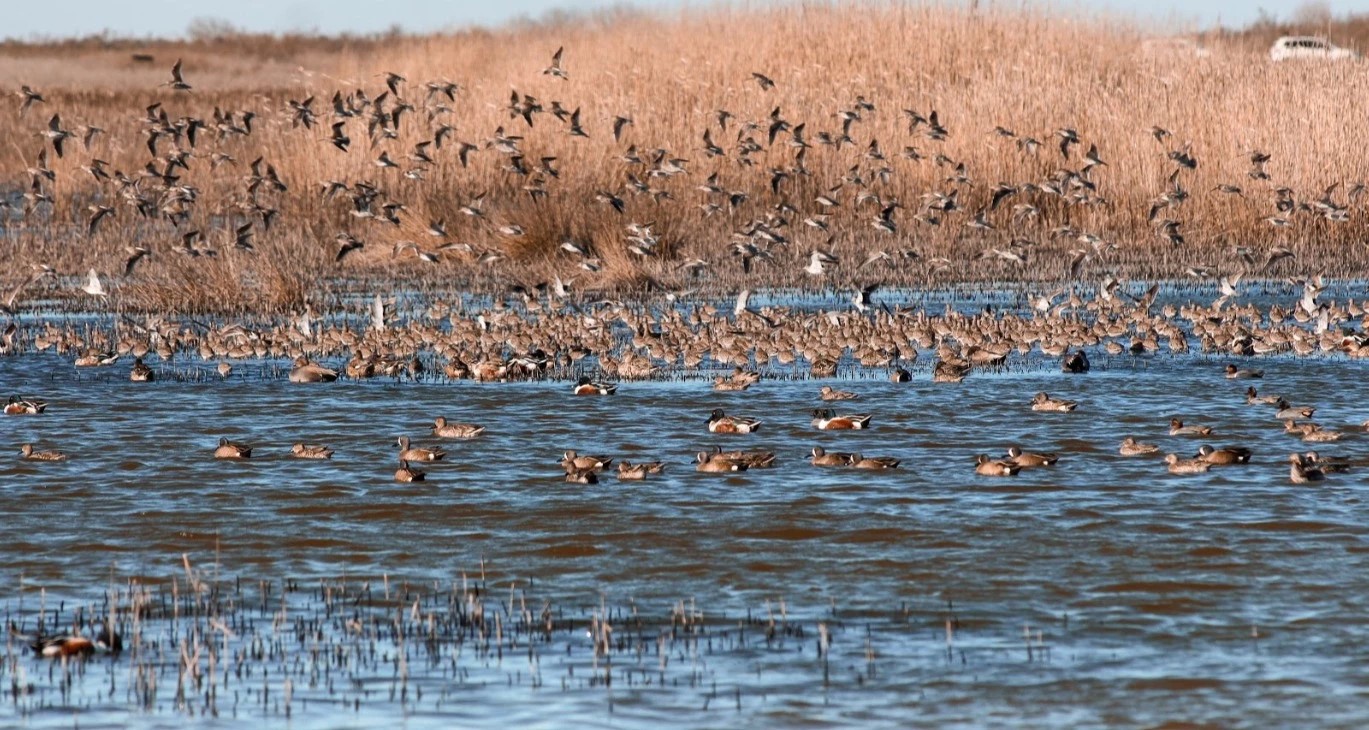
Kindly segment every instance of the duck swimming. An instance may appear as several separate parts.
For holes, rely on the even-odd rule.
[[[1122,442],[1119,448],[1120,455],[1129,457],[1154,454],[1160,452],[1160,447],[1157,445],[1139,442],[1134,437],[1128,436]]]
[[[296,443],[292,445],[291,453],[295,458],[310,459],[330,459],[335,452],[326,446],[322,445],[309,445],[302,443]]]
[[[898,468],[901,462],[897,459],[890,457],[865,457],[860,454],[854,454],[850,466],[856,469],[879,471]]]
[[[134,361],[130,374],[130,380],[133,382],[151,382],[155,380],[155,371],[144,363],[141,357],[137,357]]]
[[[840,452],[827,452],[821,447],[813,447],[810,452],[810,463],[816,466],[850,466],[855,460],[857,455],[852,453]]]
[[[448,422],[446,418],[440,416],[435,418],[432,433],[439,438],[456,439],[469,439],[477,437],[485,432],[486,426],[467,423],[456,423]]]
[[[1033,397],[1032,404],[1032,410],[1038,412],[1058,412],[1063,413],[1075,411],[1077,407],[1077,402],[1060,399],[1054,399],[1044,392],[1039,392]]]
[[[1204,425],[1186,425],[1181,419],[1171,419],[1169,433],[1171,436],[1184,435],[1197,435],[1204,436],[1213,435],[1214,432],[1212,428]]]
[[[858,394],[848,391],[836,390],[828,385],[823,385],[820,389],[819,398],[824,401],[832,401],[856,399],[860,397]]]
[[[1166,455],[1165,459],[1168,471],[1174,474],[1193,474],[1206,473],[1211,467],[1213,463],[1199,459],[1182,459],[1176,454],[1171,453]]]
[[[441,460],[447,455],[444,450],[418,447],[411,447],[409,437],[400,435],[397,439],[397,445],[401,452],[399,458],[404,461],[429,462]]]
[[[221,438],[214,454],[215,459],[246,459],[251,457],[252,451],[252,447],[231,442],[226,438]]]
[[[288,377],[290,383],[315,383],[332,382],[338,379],[338,371],[324,367],[312,362],[306,357],[302,355],[295,358],[293,365]]]
[[[1242,447],[1228,447],[1217,449],[1209,445],[1202,445],[1194,458],[1216,465],[1228,465],[1249,463],[1252,453],[1250,449]]]
[[[1013,476],[1018,474],[1022,467],[1017,464],[999,460],[994,460],[985,454],[981,454],[976,457],[976,465],[975,470],[976,474],[987,476]]]
[[[1051,453],[1037,453],[1023,452],[1018,446],[1013,446],[1008,449],[1006,461],[1017,465],[1023,468],[1032,468],[1055,465],[1059,458],[1057,454]]]
[[[715,446],[710,458],[718,458],[743,463],[749,468],[773,468],[776,463],[776,454],[769,451],[750,451],[736,450],[724,452],[721,447]]]
[[[574,395],[611,395],[615,393],[618,386],[615,384],[609,384],[593,382],[588,376],[582,376],[578,380],[573,390]]]
[[[613,461],[613,457],[599,456],[579,455],[573,450],[566,450],[560,463],[567,471],[601,471],[611,465]]]
[[[734,460],[717,455],[712,455],[706,452],[699,452],[696,458],[696,471],[706,473],[726,473],[747,471],[748,467],[746,463]]]
[[[708,430],[712,433],[735,434],[749,434],[757,431],[762,423],[759,419],[727,416],[722,409],[713,409],[707,422]]]
[[[5,415],[34,415],[43,413],[47,406],[47,402],[36,399],[22,399],[16,396],[11,395],[4,409]]]
[[[53,462],[58,461],[63,461],[68,458],[66,454],[55,451],[35,451],[33,445],[29,443],[21,444],[21,456],[24,460]]]
[[[664,465],[660,462],[644,462],[635,464],[627,461],[621,461],[618,466],[618,479],[623,481],[636,480],[644,480],[648,475],[655,474],[661,474],[664,470]]]
[[[1290,469],[1290,481],[1295,484],[1301,484],[1324,481],[1325,477],[1325,471],[1313,462],[1306,460],[1302,455],[1294,453],[1289,455]]]
[[[862,430],[870,428],[871,414],[854,414],[836,415],[832,409],[819,409],[814,411],[812,425],[820,430]]]
[[[399,467],[394,474],[394,481],[402,483],[409,483],[425,481],[426,477],[426,472],[411,467],[407,460],[401,459]]]

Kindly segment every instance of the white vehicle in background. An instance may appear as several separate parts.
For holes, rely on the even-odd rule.
[[[1353,50],[1336,46],[1324,38],[1312,36],[1285,36],[1276,40],[1270,50],[1270,56],[1273,61],[1300,59],[1323,60],[1336,60],[1359,59],[1359,54]]]

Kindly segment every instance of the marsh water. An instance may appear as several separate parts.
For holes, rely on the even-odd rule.
[[[744,393],[715,393],[701,381],[623,383],[614,397],[572,399],[566,382],[347,381],[310,387],[285,382],[282,362],[240,362],[230,378],[209,377],[211,364],[177,362],[166,370],[203,368],[207,377],[129,383],[126,365],[79,371],[54,354],[0,358],[0,390],[46,398],[47,414],[0,419],[3,519],[0,530],[0,609],[25,630],[107,610],[106,596],[144,585],[164,609],[186,599],[191,566],[235,612],[218,638],[236,668],[177,695],[186,667],[187,617],[165,609],[142,620],[143,651],[68,663],[36,657],[13,639],[4,654],[0,725],[34,727],[179,727],[190,717],[225,727],[288,721],[292,727],[596,727],[995,726],[1146,727],[1186,721],[1225,727],[1362,727],[1369,719],[1369,518],[1364,471],[1334,475],[1319,485],[1290,485],[1286,456],[1308,447],[1285,434],[1268,407],[1245,404],[1245,382],[1222,378],[1223,361],[1194,356],[1097,357],[1089,375],[1063,375],[1053,363],[973,375],[962,384],[891,383],[878,372],[833,381],[765,380]],[[1263,358],[1261,388],[1318,407],[1317,421],[1348,433],[1321,453],[1369,458],[1362,363],[1338,358],[1295,359]],[[431,642],[346,627],[464,613],[477,593],[504,622],[486,632],[484,650],[457,631]],[[1120,458],[1116,446],[1128,434],[1186,456],[1205,443],[1252,447],[1253,463],[1194,476],[1168,475],[1160,458]],[[428,445],[434,416],[488,426],[480,439],[441,442],[450,454],[419,484],[394,483],[397,435]],[[665,474],[642,482],[565,483],[557,462],[564,450],[667,463]],[[823,382],[861,394],[841,409],[875,414],[870,432],[820,433],[808,423]],[[731,476],[695,473],[692,455],[713,445],[776,451],[779,465]],[[1014,446],[1061,454],[1059,465],[1005,478],[976,477],[973,457]],[[816,468],[806,461],[811,446],[901,459],[900,470],[878,473]],[[704,424],[712,407],[765,421],[758,435],[712,436]],[[1032,413],[1028,401],[1036,390],[1081,402],[1074,414]],[[255,447],[251,460],[232,462],[210,457],[221,436]],[[332,461],[292,460],[288,447],[299,440],[336,448]],[[66,451],[66,463],[21,462],[19,443]],[[1168,436],[1171,416],[1214,427],[1210,439]],[[551,619],[552,630],[519,633],[520,614]],[[600,619],[614,625],[613,645],[599,651]],[[150,694],[140,671],[161,677]]]

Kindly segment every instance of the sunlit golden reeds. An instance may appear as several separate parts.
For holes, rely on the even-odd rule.
[[[13,86],[29,84],[46,98],[21,115],[18,95],[0,113],[10,143],[0,153],[14,211],[0,247],[7,261],[48,264],[69,277],[94,268],[110,280],[113,306],[164,311],[294,311],[341,279],[374,275],[394,286],[480,288],[574,280],[573,289],[827,287],[886,282],[1184,276],[1186,271],[1274,275],[1363,272],[1365,160],[1349,131],[1369,105],[1362,63],[1271,63],[1257,40],[1225,33],[1173,45],[1122,21],[1028,10],[968,9],[878,3],[858,6],[801,5],[759,10],[712,9],[671,15],[611,14],[485,31],[343,40],[241,37],[186,43],[12,45],[0,47],[0,67]],[[83,170],[94,157],[128,176],[153,209],[142,218],[116,184]],[[51,203],[22,201],[42,149],[55,179],[39,181]],[[54,112],[74,135],[60,160],[41,134]],[[193,149],[184,134],[163,133],[150,155],[148,128],[184,128],[191,117],[205,121]],[[834,254],[841,264],[819,278],[801,270],[815,248]],[[412,105],[390,129],[369,123],[380,106]],[[284,190],[248,177],[256,159],[275,170]],[[168,89],[170,65],[180,57],[191,92]],[[529,122],[509,108],[511,95],[544,108]],[[579,114],[586,137],[550,112],[554,103]],[[116,211],[89,234],[90,205],[112,205]],[[306,129],[289,105],[312,96],[313,121]],[[235,228],[252,223],[252,251],[234,248]],[[131,243],[153,252],[123,276]],[[560,47],[567,80],[542,72]],[[180,250],[189,230],[203,233],[197,257]],[[364,244],[335,261],[344,232]],[[351,141],[345,153],[331,143],[335,121]],[[374,191],[364,212],[356,203],[358,181]],[[88,124],[103,128],[87,151],[80,141]],[[177,150],[191,152],[185,168],[167,166]],[[522,140],[500,152],[497,129]],[[356,116],[334,115],[335,92]],[[630,223],[648,227],[645,245],[628,230]],[[325,199],[329,180],[350,188]],[[405,78],[386,94],[390,71]],[[1015,189],[994,206],[994,190]]]

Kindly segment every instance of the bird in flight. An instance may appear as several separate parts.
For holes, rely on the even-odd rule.
[[[172,80],[166,84],[174,91],[183,91],[187,92],[191,91],[193,87],[189,84],[185,82],[182,73],[182,60],[178,59],[171,69]]]
[[[561,66],[564,47],[558,47],[557,51],[553,55],[551,65],[543,70],[543,75],[550,75],[564,80],[568,80],[568,75]]]

